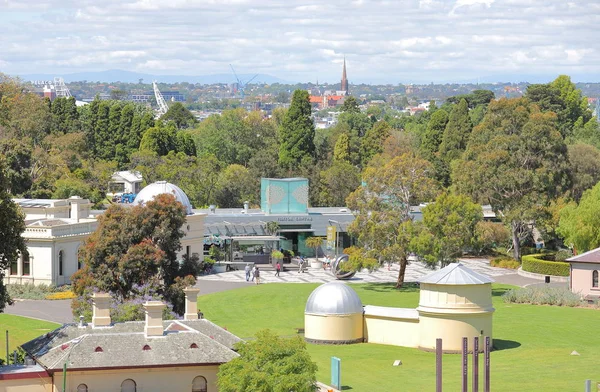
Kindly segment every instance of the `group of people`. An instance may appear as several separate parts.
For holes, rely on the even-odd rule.
[[[256,283],[257,285],[260,284],[260,272],[259,268],[255,265],[252,267],[250,267],[250,264],[246,264],[245,269],[246,281],[252,281]]]

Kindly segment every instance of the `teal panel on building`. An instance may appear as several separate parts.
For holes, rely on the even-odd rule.
[[[283,179],[261,178],[261,210],[267,214],[289,214],[308,213],[308,179],[304,178],[291,178]]]

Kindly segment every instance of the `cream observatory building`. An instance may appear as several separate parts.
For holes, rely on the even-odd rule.
[[[492,304],[491,279],[475,272],[459,263],[453,263],[423,278],[420,282],[420,293],[419,306],[415,309],[363,305],[357,293],[348,285],[339,281],[323,284],[313,291],[308,299],[305,310],[305,338],[308,342],[326,344],[347,344],[365,342],[417,348],[428,351],[435,351],[436,339],[443,338],[443,351],[449,353],[462,351],[462,337],[469,337],[469,350],[472,350],[473,338],[487,336],[492,337],[492,319],[494,311]],[[483,344],[479,349],[483,351]]]

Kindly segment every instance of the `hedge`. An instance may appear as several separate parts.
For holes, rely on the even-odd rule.
[[[544,275],[561,276],[570,276],[570,264],[565,262],[549,261],[542,259],[544,258],[548,258],[548,254],[536,254],[532,255],[527,255],[522,257],[522,270],[525,271]]]

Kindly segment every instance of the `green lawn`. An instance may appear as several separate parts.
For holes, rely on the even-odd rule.
[[[508,304],[503,303],[499,295],[511,286],[494,285],[494,344],[496,348],[491,357],[492,371],[491,375],[493,391],[583,391],[584,379],[600,382],[600,367],[596,358],[600,345],[597,329],[600,322],[600,311],[590,309]],[[355,391],[402,391],[433,390],[435,386],[435,355],[415,349],[371,344],[359,344],[346,346],[331,346],[309,345],[309,351],[319,367],[318,380],[329,382],[330,356],[342,358],[342,380],[346,388]],[[264,284],[199,297],[199,307],[207,318],[241,337],[250,337],[258,330],[268,328],[283,336],[295,335],[295,327],[303,327],[303,313],[306,300],[317,284]],[[361,284],[352,286],[365,304],[385,306],[414,307],[418,305],[418,289],[412,288],[396,291],[390,284]],[[444,355],[444,389],[448,391],[460,390],[461,375],[460,355]],[[402,366],[391,367],[395,359],[402,359]],[[570,356],[574,349],[582,355]]]
[[[11,353],[20,345],[47,332],[55,329],[60,326],[60,324],[23,317],[6,314],[0,314],[0,358],[6,360],[6,332],[8,329],[9,335],[9,349]]]

